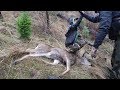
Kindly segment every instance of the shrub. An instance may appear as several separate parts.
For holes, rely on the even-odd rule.
[[[19,15],[21,16],[18,16],[17,21],[17,29],[20,35],[20,38],[25,39],[30,39],[31,31],[31,19],[27,12],[23,12]]]
[[[87,26],[84,26],[82,32],[83,37],[88,38],[89,36],[89,30]]]

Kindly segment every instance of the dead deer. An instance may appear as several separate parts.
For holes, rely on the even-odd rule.
[[[25,58],[32,57],[46,57],[53,60],[53,61],[52,63],[44,60],[42,60],[44,63],[52,65],[56,65],[60,63],[63,63],[61,64],[66,65],[66,69],[60,76],[64,75],[65,74],[70,71],[70,66],[74,64],[76,61],[76,59],[81,57],[84,55],[80,56],[82,55],[78,55],[79,50],[86,44],[91,45],[82,39],[84,38],[81,38],[79,42],[79,49],[75,51],[68,50],[54,47],[46,44],[41,43],[39,44],[38,45],[35,49],[27,49],[25,52],[29,53],[28,54],[19,59],[16,60],[12,63],[15,64],[20,61],[24,60]],[[72,48],[75,46],[71,47]]]
[[[70,53],[66,50],[60,48],[56,48],[46,44],[40,44],[34,49],[28,49],[24,52],[28,52],[30,53],[26,55],[21,58],[14,61],[13,64],[15,64],[20,61],[24,60],[25,58],[32,57],[40,57],[38,56],[42,57],[46,57],[53,60],[53,62],[52,63],[47,61],[42,60],[44,61],[43,62],[47,63],[45,64],[56,65],[60,63],[60,62],[65,65],[66,65],[66,70],[60,75],[63,75],[67,73],[70,69],[70,66],[75,63],[76,58],[76,54],[72,53]]]
[[[64,65],[65,65],[66,69],[63,73],[58,76],[62,76],[65,75],[68,71],[69,73],[71,65],[74,65],[77,59],[78,60],[82,62],[81,64],[88,65],[90,66],[89,71],[95,75],[99,75],[98,76],[105,79],[104,72],[100,71],[103,69],[100,67],[99,68],[99,64],[98,66],[96,62],[95,61],[99,58],[94,59],[94,62],[93,60],[90,56],[90,54],[86,52],[86,47],[88,47],[88,44],[85,44],[79,51],[75,52],[70,52],[65,49],[58,48],[45,44],[41,44],[43,43],[39,44],[38,45],[35,49],[28,49],[25,51],[27,55],[25,55],[21,58],[14,61],[13,64],[17,64],[16,63],[21,61],[24,60],[26,59],[24,58],[33,57],[46,57],[53,60],[53,62],[49,62],[41,59],[44,63],[52,65],[56,65],[60,63]],[[84,62],[81,61],[83,60],[79,60],[83,58],[84,60]]]

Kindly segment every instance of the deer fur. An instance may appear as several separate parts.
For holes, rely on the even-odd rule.
[[[73,52],[73,53],[68,51],[65,49],[58,48],[45,44],[41,43],[34,49],[28,49],[25,51],[27,55],[25,55],[22,57],[14,61],[13,64],[17,64],[16,63],[21,61],[24,60],[26,59],[24,58],[33,57],[46,57],[53,60],[53,62],[49,62],[41,59],[44,63],[52,65],[56,65],[60,63],[64,65],[65,65],[66,69],[62,74],[59,75],[62,76],[69,72],[71,67],[71,65],[75,64],[76,60],[80,59],[78,60],[81,61],[81,58],[86,58],[90,63],[91,64],[88,72],[92,74],[93,76],[97,76],[96,75],[103,79],[107,78],[106,77],[105,73],[103,72],[103,68],[105,72],[106,71],[108,71],[102,67],[99,65],[98,64],[96,61],[97,60],[101,57],[93,58],[95,59],[91,58],[90,53],[89,53],[85,50],[88,49],[89,45],[91,47],[90,45],[86,44],[78,51],[77,52]],[[105,59],[104,62],[106,62]],[[103,60],[102,57],[101,59]],[[107,75],[109,74],[108,72]]]
[[[52,63],[47,61],[42,60],[44,61],[42,62],[45,62],[47,64],[54,65],[58,65],[56,64],[63,63],[61,64],[66,65],[66,70],[60,75],[63,75],[67,73],[68,71],[69,73],[70,67],[70,66],[74,64],[76,59],[76,54],[75,53],[71,53],[68,51],[64,49],[52,47],[52,46],[45,44],[41,44],[43,43],[39,44],[35,49],[28,49],[24,52],[26,52],[30,53],[26,55],[21,58],[14,61],[13,64],[17,64],[16,63],[21,61],[26,59],[24,58],[33,57],[46,57],[53,60],[53,62]]]

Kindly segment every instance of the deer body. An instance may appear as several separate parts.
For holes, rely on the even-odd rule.
[[[47,61],[42,60],[44,61],[42,62],[44,62],[51,65],[56,65],[60,63],[60,62],[65,65],[66,65],[66,70],[60,75],[63,75],[67,73],[70,69],[70,66],[73,65],[76,59],[76,55],[74,53],[70,53],[66,50],[60,48],[56,48],[46,44],[40,44],[34,49],[28,49],[25,51],[30,53],[26,55],[19,59],[14,61],[14,63],[16,63],[20,61],[26,59],[24,58],[33,57],[40,57],[38,56],[42,57],[46,57],[53,60],[53,62],[52,63]]]

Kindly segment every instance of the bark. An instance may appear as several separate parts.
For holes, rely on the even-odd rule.
[[[46,20],[47,24],[46,28],[47,26],[46,30],[46,33],[49,34],[50,32],[50,22],[49,17],[49,13],[50,12],[46,11],[46,18],[47,22]]]

